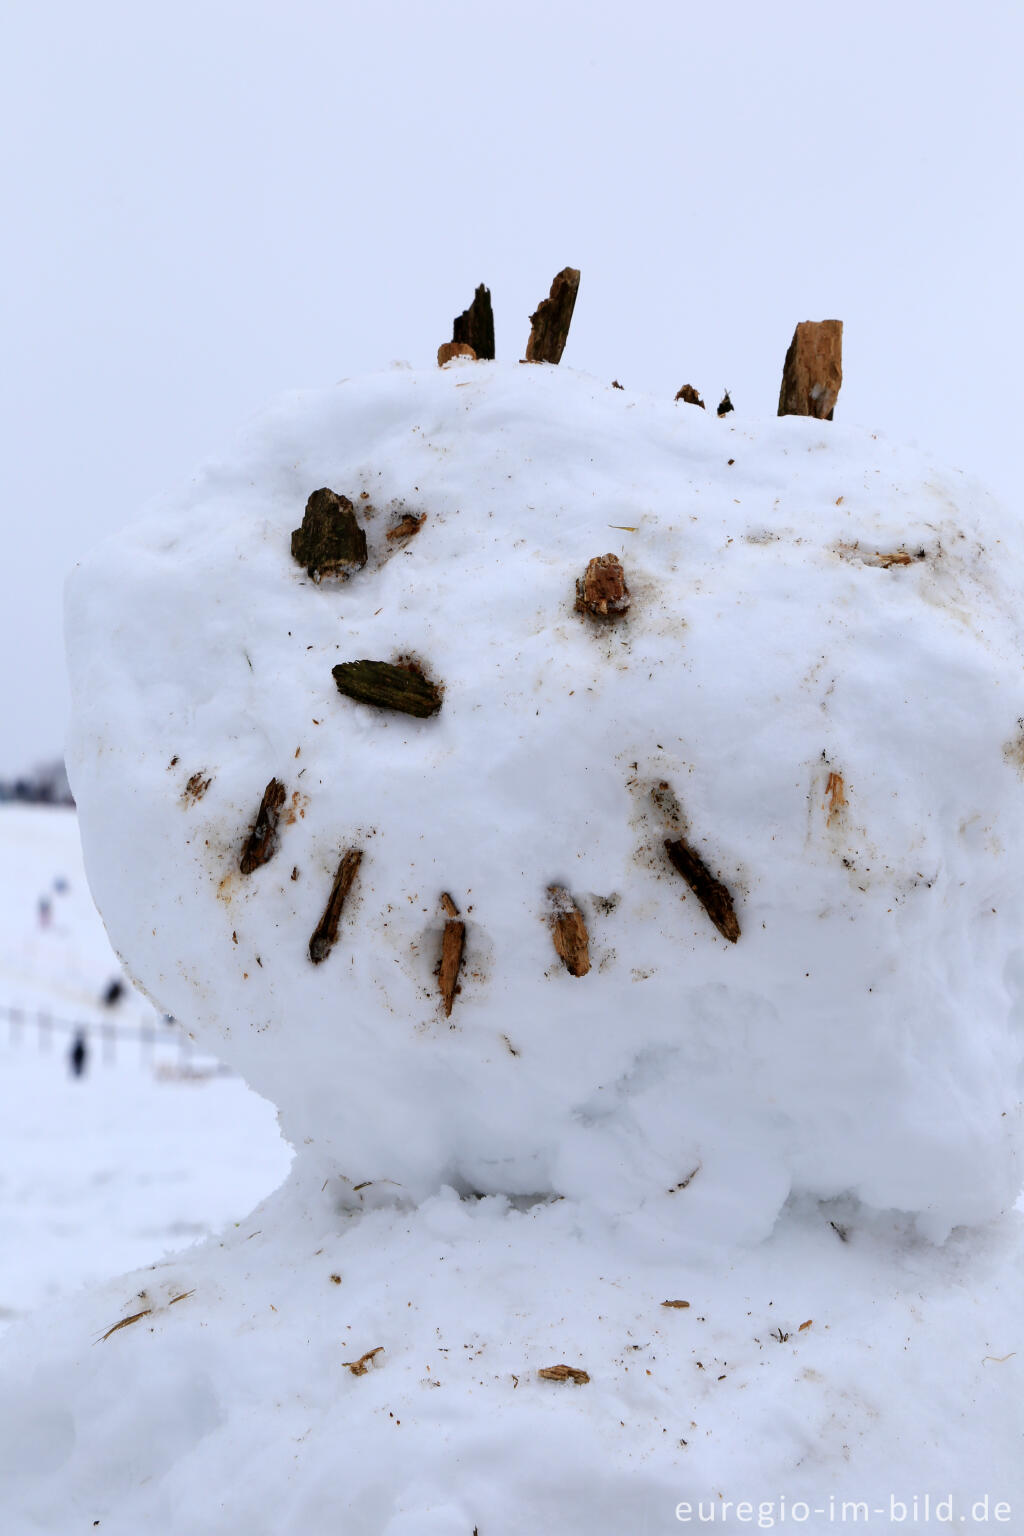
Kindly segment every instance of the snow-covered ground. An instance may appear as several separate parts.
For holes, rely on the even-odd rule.
[[[82,1285],[96,1283],[179,1250],[244,1215],[286,1175],[291,1153],[277,1131],[275,1108],[183,1044],[179,1032],[155,1017],[151,1005],[130,991],[111,1009],[100,1005],[101,993],[121,972],[89,895],[81,860],[76,817],[71,811],[0,807],[0,1319],[8,1320],[35,1307],[50,1307]],[[70,1022],[89,1025],[87,1071],[77,1080],[69,1072]],[[49,921],[40,921],[40,901],[49,903]]]

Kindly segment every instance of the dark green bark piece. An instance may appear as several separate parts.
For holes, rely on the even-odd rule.
[[[478,359],[494,360],[495,356],[494,323],[490,291],[482,284],[477,287],[471,306],[453,321],[453,342],[467,344],[472,347]]]
[[[318,581],[324,576],[344,576],[367,564],[367,544],[365,532],[356,519],[353,502],[325,487],[312,493],[308,499],[301,527],[292,532],[291,551],[296,561],[305,566],[309,576]]]
[[[278,842],[277,833],[278,813],[285,800],[285,787],[281,781],[272,778],[264,792],[255,822],[247,839],[240,860],[240,872],[246,875],[251,874],[258,867],[268,862],[276,851]]]
[[[683,838],[673,840],[665,839],[665,847],[672,865],[682,875],[720,933],[729,941],[735,943],[741,934],[731,895],[725,885],[713,876],[697,852]]]
[[[563,353],[573,313],[580,281],[580,270],[566,267],[552,281],[549,297],[540,303],[537,310],[531,317],[531,330],[526,349],[526,361],[558,364]]]
[[[365,659],[336,665],[331,671],[341,693],[355,701],[423,718],[433,715],[441,708],[442,697],[439,688],[424,676],[421,670],[412,666]]]
[[[324,912],[311,937],[309,944],[309,955],[312,962],[316,965],[326,959],[337,939],[339,923],[345,901],[357,874],[362,860],[362,850],[350,848],[341,858]]]

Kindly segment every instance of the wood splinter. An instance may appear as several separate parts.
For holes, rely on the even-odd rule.
[[[449,894],[442,893],[441,903],[447,918],[443,929],[441,955],[438,977],[445,1015],[450,1018],[455,995],[458,989],[458,980],[463,958],[465,939],[465,924],[460,918],[458,908]]]
[[[286,793],[284,784],[276,778],[272,778],[265,789],[255,822],[244,845],[239,864],[241,873],[247,875],[253,873],[255,869],[267,863],[276,851],[278,845],[277,828],[279,811],[284,802]]]
[[[564,887],[553,885],[548,888],[548,895],[551,905],[550,919],[554,948],[565,967],[573,977],[581,978],[590,971],[589,938],[583,914],[568,891]]]
[[[562,1363],[551,1367],[538,1369],[537,1375],[542,1379],[556,1381],[571,1381],[577,1385],[586,1384],[590,1382],[589,1374],[585,1370]]]
[[[724,884],[713,876],[697,852],[682,838],[665,840],[665,847],[672,865],[683,877],[722,936],[734,944],[740,936],[740,928],[730,893]]]
[[[548,299],[541,301],[531,318],[531,331],[527,344],[525,362],[558,364],[564,350],[577,296],[580,280],[580,270],[567,267],[557,274],[552,283]]]
[[[341,858],[324,912],[309,941],[309,955],[312,962],[317,965],[327,958],[337,939],[339,924],[345,902],[359,869],[363,855],[361,849],[349,849]]]
[[[361,1376],[367,1374],[370,1366],[377,1355],[383,1352],[383,1346],[379,1346],[366,1352],[355,1361],[347,1362],[342,1362],[344,1368],[348,1368],[354,1376]]]

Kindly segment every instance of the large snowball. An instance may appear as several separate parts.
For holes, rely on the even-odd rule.
[[[115,945],[146,990],[279,1105],[285,1133],[354,1185],[390,1180],[417,1199],[447,1182],[464,1191],[565,1194],[624,1211],[645,1203],[697,1238],[763,1235],[792,1190],[912,1212],[932,1237],[1005,1209],[1019,1185],[1024,809],[1024,687],[1018,598],[1024,551],[1016,526],[982,492],[871,435],[803,418],[733,427],[691,407],[640,400],[561,369],[480,364],[389,374],[289,398],[179,497],[98,550],[71,578],[67,617],[75,709],[69,759],[93,890]],[[346,579],[311,580],[289,549],[310,493],[324,486],[351,499],[369,540],[369,563]],[[342,697],[331,674],[338,662],[414,657],[444,693],[440,712],[421,720]],[[740,933],[729,943],[668,857],[665,843],[682,838],[731,896]],[[607,620],[575,611],[576,584],[594,555],[621,559],[632,606]],[[363,851],[330,955],[313,965],[308,950],[343,852]],[[245,875],[239,861],[270,779],[285,786],[275,856]],[[447,1016],[437,980],[445,893],[467,926],[459,991]],[[551,887],[587,931],[590,971],[573,976],[554,947]],[[405,541],[386,537],[404,514],[425,522]]]

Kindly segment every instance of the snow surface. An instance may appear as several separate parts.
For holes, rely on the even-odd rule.
[[[65,811],[6,807],[0,810],[0,1007],[18,1012],[0,1021],[0,1318],[4,1323],[36,1306],[51,1309],[70,1293],[186,1247],[244,1215],[287,1174],[291,1152],[278,1136],[273,1108],[236,1078],[214,1074],[215,1063],[182,1050],[177,1031],[153,1020],[151,1007],[128,992],[113,1010],[100,1007],[97,999],[120,970],[85,884],[75,815]],[[67,1063],[72,1021],[85,1025],[90,1054],[83,1079],[72,1080]],[[52,902],[52,921],[41,928],[37,904],[42,895]],[[154,1043],[136,1037],[145,1025]]]
[[[115,944],[152,996],[275,1101],[298,1152],[289,1181],[231,1235],[117,1282],[4,1341],[3,1368],[20,1406],[6,1421],[0,1482],[12,1531],[168,1532],[451,1536],[675,1531],[679,1502],[715,1507],[718,1529],[764,1528],[807,1499],[803,1530],[832,1530],[831,1497],[866,1501],[875,1527],[927,1528],[888,1507],[918,1495],[1022,1510],[1020,1371],[1019,1113],[1024,687],[1017,616],[1022,536],[983,492],[876,437],[808,420],[747,424],[634,397],[562,370],[470,364],[424,374],[400,371],[286,401],[192,487],[87,561],[69,584],[68,638],[76,712],[70,759],[92,887]],[[371,563],[346,583],[311,583],[288,553],[307,495],[324,484],[353,498],[367,524]],[[339,697],[332,664],[413,653],[446,692],[437,718],[406,722]],[[664,838],[685,834],[733,894],[742,934],[727,944],[665,858]],[[633,599],[628,618],[607,629],[573,611],[575,584],[590,556],[620,555]],[[551,884],[570,891],[590,928],[592,970],[577,979],[556,961],[544,903]],[[356,845],[365,853],[333,954],[314,967],[306,950],[341,852]],[[274,860],[243,878],[237,860],[270,776],[286,782],[290,810]],[[436,988],[445,891],[469,923],[463,985],[447,1020]],[[389,555],[385,531],[398,510],[427,514],[421,532]],[[581,1384],[537,1375],[561,1363],[589,1375]],[[199,802],[183,793],[195,773],[211,783]]]

